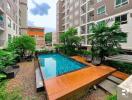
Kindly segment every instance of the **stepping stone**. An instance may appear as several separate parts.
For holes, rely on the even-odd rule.
[[[99,86],[108,92],[112,94],[115,94],[116,93],[117,85],[117,84],[107,79],[105,80],[99,84]]]
[[[122,83],[124,81],[120,79],[113,76],[110,76],[106,78],[118,84]]]
[[[45,90],[44,89],[43,80],[41,76],[40,69],[38,67],[35,72],[36,74],[36,88],[37,92],[41,92]]]

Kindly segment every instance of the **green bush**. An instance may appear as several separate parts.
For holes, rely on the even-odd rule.
[[[111,95],[107,96],[107,99],[105,100],[117,100],[117,95]]]
[[[43,50],[36,50],[35,52],[39,54],[43,53],[42,54],[54,53],[52,52],[54,51],[45,49]]]
[[[22,58],[26,55],[28,54],[32,54],[35,50],[36,43],[34,38],[31,37],[27,35],[21,35],[23,36],[15,37],[11,39],[10,40],[8,44],[8,50],[12,52],[14,52],[20,56],[17,57]]]
[[[4,51],[5,50],[0,50],[0,70],[2,70],[4,68],[14,64],[16,60],[15,60],[17,56],[17,55],[12,52]]]
[[[6,90],[7,81],[2,81],[4,82],[0,82],[0,100],[22,100],[22,95],[21,97],[20,93],[19,89],[16,89],[10,92]]]
[[[105,64],[113,67],[120,71],[128,74],[132,74],[132,64],[130,63],[123,62],[119,61],[106,61]]]
[[[92,55],[92,52],[90,51],[85,50],[82,52],[84,53],[82,54],[87,56],[88,55]]]
[[[0,82],[7,77],[6,76],[6,75],[2,73],[0,73]]]

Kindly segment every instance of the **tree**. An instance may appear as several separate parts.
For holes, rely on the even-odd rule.
[[[65,32],[60,35],[60,39],[63,44],[63,47],[66,54],[71,55],[73,53],[75,53],[75,48],[80,46],[80,44],[81,38],[77,36],[76,37],[77,30],[73,28],[69,28],[69,30]]]
[[[92,30],[93,34],[92,33],[89,37],[90,42],[91,40],[92,49],[91,49],[94,55],[92,56],[97,56],[101,58],[101,61],[103,61],[105,56],[109,56],[110,55],[115,51],[116,51],[121,48],[120,42],[124,40],[123,39],[127,37],[127,34],[121,31],[120,25],[118,23],[114,23],[113,25],[109,27],[106,23],[101,23],[103,24],[98,24],[94,26]]]
[[[46,33],[45,38],[46,43],[52,43],[52,32],[48,32],[50,33]]]
[[[9,40],[8,46],[8,50],[11,51],[15,52],[17,54],[21,57],[24,57],[27,52],[31,54],[32,53],[36,50],[35,49],[36,44],[35,39],[27,35],[21,35],[23,36],[13,37],[13,38]]]

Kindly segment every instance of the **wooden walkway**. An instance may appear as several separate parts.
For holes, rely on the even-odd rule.
[[[85,87],[90,87],[96,84],[97,84],[103,80],[108,76],[117,70],[113,68],[108,66],[102,65],[97,67],[91,64],[86,62],[84,58],[77,56],[76,56],[72,57],[72,58],[83,63],[87,64],[86,68],[84,68],[80,70],[73,72],[65,74],[61,76],[60,76],[47,80],[44,81],[47,92],[47,93],[49,100],[54,100],[58,99],[62,100],[62,99],[64,100],[71,96],[82,89],[87,88]]]

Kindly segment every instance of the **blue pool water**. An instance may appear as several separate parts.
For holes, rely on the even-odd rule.
[[[45,54],[41,55],[37,58],[39,58],[39,61],[42,73],[44,77],[44,78],[49,79],[54,77],[59,76],[66,73],[73,71],[78,70],[85,67],[86,65],[76,61],[70,58],[64,56],[60,54]]]

